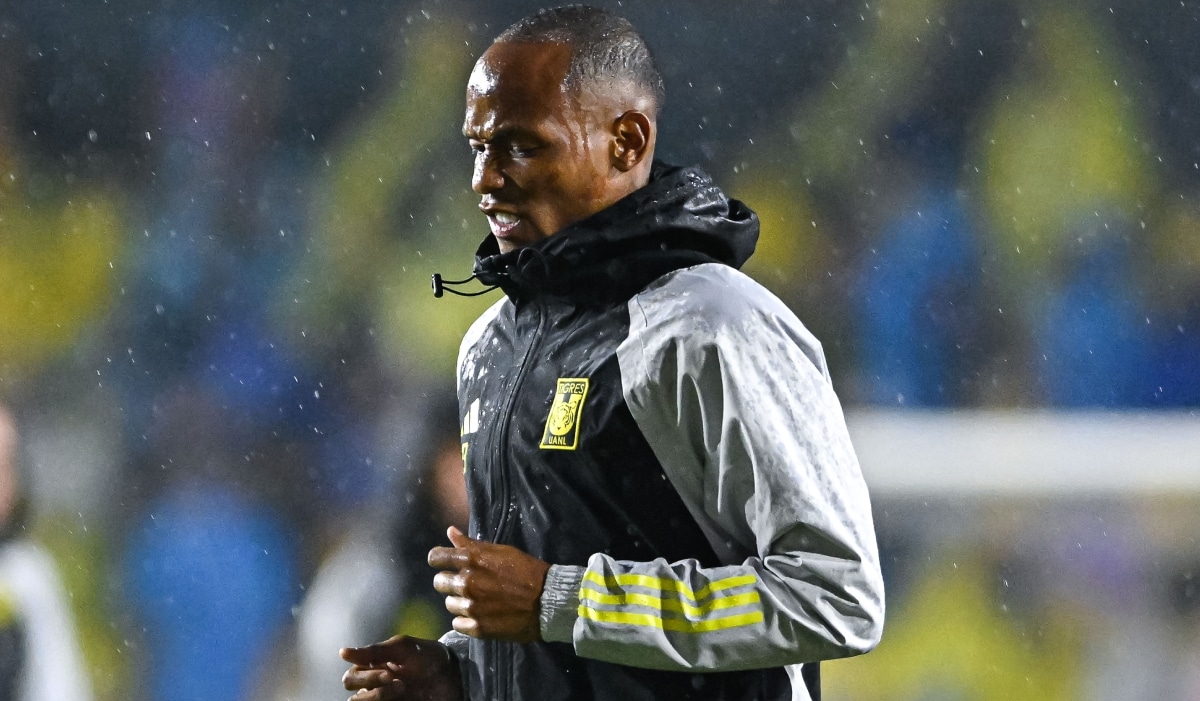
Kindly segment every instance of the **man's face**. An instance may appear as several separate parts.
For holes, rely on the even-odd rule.
[[[615,117],[607,101],[587,91],[568,90],[563,86],[572,51],[568,45],[552,43],[500,43],[492,45],[478,61],[468,82],[464,131],[474,152],[473,190],[481,195],[480,209],[484,212],[502,253],[536,242],[609,206],[624,194],[615,181],[619,176],[611,160],[613,137],[609,124]]]

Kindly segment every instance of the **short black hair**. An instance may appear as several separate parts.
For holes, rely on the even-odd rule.
[[[585,5],[570,5],[541,10],[520,20],[505,30],[495,39],[495,43],[506,42],[536,43],[547,42],[567,44],[572,48],[572,57],[566,78],[568,86],[600,81],[629,81],[653,98],[656,111],[662,107],[665,95],[662,77],[646,42],[629,21],[607,10]]]

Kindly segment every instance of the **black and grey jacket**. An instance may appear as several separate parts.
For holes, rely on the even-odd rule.
[[[868,496],[818,342],[777,298],[736,270],[752,253],[758,232],[757,216],[738,201],[729,199],[700,171],[655,165],[651,183],[613,206],[532,246],[501,255],[490,236],[477,255],[476,274],[507,293],[468,330],[459,355],[459,395],[473,537],[513,545],[552,564],[542,601],[542,643],[519,644],[471,639],[452,633],[443,639],[463,658],[468,697],[473,700],[813,699],[819,694],[813,662],[867,652],[880,638],[884,611],[883,592]]]

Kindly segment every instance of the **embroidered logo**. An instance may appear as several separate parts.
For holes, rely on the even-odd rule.
[[[559,378],[553,402],[549,412],[540,448],[559,450],[575,450],[578,444],[580,420],[589,385],[589,378]]]

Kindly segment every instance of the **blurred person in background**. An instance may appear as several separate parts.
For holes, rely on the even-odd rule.
[[[153,52],[154,62],[142,79],[144,89],[156,96],[147,119],[154,121],[152,176],[145,194],[146,222],[134,236],[139,242],[124,282],[121,312],[112,353],[132,438],[145,433],[149,408],[187,382],[199,382],[217,387],[225,401],[257,419],[278,417],[280,408],[296,413],[296,404],[288,394],[293,376],[302,375],[282,338],[268,334],[262,302],[288,267],[303,234],[300,164],[294,152],[276,140],[284,79],[282,60],[272,55],[257,59],[233,50],[237,43],[211,14],[196,9],[173,18],[179,30]]]
[[[365,509],[357,522],[339,526],[341,540],[323,562],[306,595],[298,615],[298,659],[304,688],[290,698],[314,701],[339,698],[343,693],[340,677],[346,666],[335,654],[339,647],[363,645],[397,634],[434,639],[450,627],[451,617],[443,605],[444,600],[429,584],[428,551],[442,542],[448,525],[466,530],[469,517],[462,463],[456,400],[451,394],[419,402],[424,418],[409,430],[418,436],[410,455],[411,466]]]
[[[91,687],[65,592],[53,561],[27,534],[26,512],[27,508],[18,462],[21,450],[14,415],[0,402],[0,699],[16,701],[89,701],[92,697]]]
[[[1115,43],[1102,13],[1091,14],[1079,3],[1055,3],[1036,13],[1028,24],[1029,41],[1021,46],[1007,75],[998,83],[980,113],[966,161],[978,163],[979,175],[975,185],[983,218],[981,276],[994,276],[995,296],[988,306],[1010,320],[1009,333],[993,335],[992,401],[1066,407],[1126,407],[1146,404],[1154,377],[1149,365],[1147,310],[1134,272],[1159,233],[1147,224],[1146,203],[1154,200],[1159,182],[1147,129],[1146,105],[1129,86],[1137,84],[1136,64],[1107,49]]]
[[[451,548],[435,548],[428,557],[455,628],[438,642],[404,637],[342,653],[353,665],[343,680],[357,699],[819,699],[818,661],[867,652],[882,633],[883,594],[868,497],[818,343],[777,299],[736,270],[752,254],[759,221],[745,205],[728,199],[700,169],[671,167],[653,160],[663,82],[643,40],[628,21],[597,8],[574,6],[541,11],[506,29],[478,61],[469,81],[464,131],[475,153],[473,185],[492,230],[476,254],[477,277],[507,293],[468,332],[459,355],[459,402],[474,539],[451,527]]]
[[[1093,212],[1082,213],[1046,278],[1051,286],[1032,319],[1037,379],[1046,402],[1059,407],[1133,407],[1153,402],[1152,334],[1145,321],[1153,314],[1140,295],[1131,295],[1139,248],[1130,244],[1138,234],[1132,222],[1120,214],[1100,209],[1100,218]]]
[[[980,319],[980,301],[978,236],[957,186],[952,148],[938,132],[937,125],[915,121],[894,126],[881,157],[886,175],[877,185],[878,195],[891,205],[882,209],[892,215],[878,228],[860,260],[856,277],[854,316],[860,347],[859,369],[864,399],[870,404],[942,407],[966,404],[963,378],[971,377],[970,353],[977,353]]]
[[[158,418],[149,435],[159,486],[137,515],[124,547],[121,577],[124,595],[143,643],[144,688],[147,697],[159,701],[240,701],[249,697],[256,681],[249,673],[257,659],[264,659],[281,637],[298,594],[294,529],[260,497],[254,482],[261,477],[260,458],[233,428],[233,418],[200,387],[186,387],[158,408]]]

